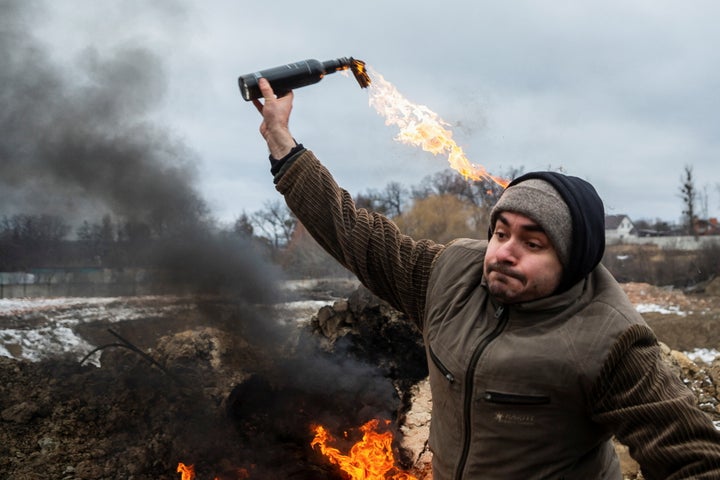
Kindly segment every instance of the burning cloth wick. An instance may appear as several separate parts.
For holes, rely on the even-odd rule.
[[[452,138],[452,132],[447,128],[449,124],[441,119],[437,114],[424,105],[415,104],[407,99],[389,82],[373,69],[368,67],[372,81],[369,85],[369,103],[378,113],[384,116],[386,125],[396,125],[400,130],[396,140],[409,145],[418,146],[424,150],[436,155],[441,154],[447,155],[450,167],[459,173],[468,180],[490,180],[504,188],[508,185],[509,181],[500,177],[491,175],[483,166],[473,164],[468,160],[463,151]]]

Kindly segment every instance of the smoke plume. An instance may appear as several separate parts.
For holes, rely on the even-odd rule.
[[[152,123],[149,117],[161,103],[167,85],[162,63],[151,51],[135,47],[120,47],[108,53],[89,48],[81,53],[73,65],[53,64],[44,44],[32,35],[32,18],[39,6],[33,3],[5,1],[0,4],[0,61],[3,66],[0,76],[0,95],[3,107],[0,113],[0,124],[3,134],[0,138],[0,199],[5,209],[42,211],[69,216],[100,210],[133,221],[172,223],[181,215],[195,219],[205,211],[204,203],[193,186],[195,177],[193,153],[164,129]]]
[[[258,302],[273,280],[251,246],[238,239],[218,238],[206,203],[196,188],[198,155],[167,129],[152,120],[162,103],[168,83],[162,60],[149,49],[125,45],[106,51],[88,47],[70,64],[58,64],[52,60],[49,47],[33,34],[33,26],[42,11],[40,2],[0,0],[0,98],[3,106],[0,115],[0,217],[18,214],[45,214],[56,215],[77,226],[82,220],[94,221],[109,214],[117,225],[125,225],[132,236],[131,227],[140,225],[141,238],[155,237],[151,247],[143,245],[154,265],[171,273],[174,281],[200,281],[203,287],[229,287]]]

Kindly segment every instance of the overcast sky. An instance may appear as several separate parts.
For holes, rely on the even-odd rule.
[[[146,49],[154,55],[164,75],[164,92],[148,116],[191,149],[197,172],[194,182],[215,215],[224,222],[261,208],[265,202],[278,198],[271,181],[265,144],[258,132],[260,116],[238,93],[238,75],[307,58],[323,60],[346,56],[362,59],[410,100],[428,106],[452,126],[455,139],[472,161],[499,175],[513,168],[557,170],[587,179],[596,186],[610,214],[628,214],[634,219],[679,220],[683,205],[678,192],[686,164],[692,166],[697,188],[707,195],[708,215],[720,215],[720,28],[720,3],[713,1],[614,0],[592,1],[453,1],[367,0],[359,2],[321,0],[223,1],[68,0],[30,3],[27,28],[56,65],[70,76],[78,66],[77,58],[90,50],[102,58],[127,45]],[[296,90],[291,129],[298,141],[314,151],[350,193],[383,188],[391,180],[414,186],[424,177],[446,168],[446,160],[392,140],[397,133],[368,104],[368,95],[352,78],[332,74],[319,84]]]

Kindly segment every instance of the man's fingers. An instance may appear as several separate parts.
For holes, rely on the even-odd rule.
[[[265,100],[275,99],[276,97],[270,84],[268,80],[264,78],[260,78],[258,81],[258,86]]]
[[[252,102],[255,107],[262,116],[263,110],[263,104],[257,99],[253,99]]]

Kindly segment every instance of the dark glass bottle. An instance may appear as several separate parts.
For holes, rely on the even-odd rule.
[[[322,62],[314,59],[310,59],[267,69],[240,76],[238,80],[241,93],[246,101],[262,97],[258,85],[258,80],[265,77],[270,83],[276,95],[281,96],[290,91],[301,87],[318,83],[324,76],[340,70],[353,69],[354,74],[357,62],[365,64],[350,57],[344,57]]]

